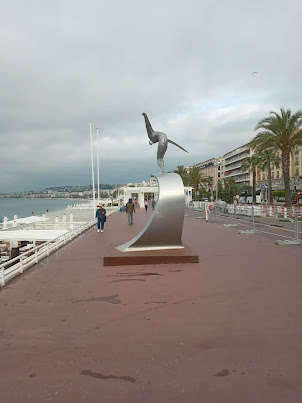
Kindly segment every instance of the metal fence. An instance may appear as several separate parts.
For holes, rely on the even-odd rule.
[[[234,204],[228,204],[222,201],[216,203],[194,202],[187,210],[194,212],[197,219],[203,219],[209,222],[219,222],[225,226],[237,226],[240,234],[251,234],[264,233],[280,238],[275,242],[279,245],[294,244],[301,244],[300,239],[302,231],[302,207],[295,207],[287,208],[283,206],[250,205]]]

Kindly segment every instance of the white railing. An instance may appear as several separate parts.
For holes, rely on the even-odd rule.
[[[14,220],[10,221],[5,216],[3,223],[0,223],[0,230],[17,230],[21,227],[22,230],[27,229],[70,229],[70,230],[74,229],[76,225],[81,224],[88,221],[81,221],[75,220],[72,211],[69,215],[69,220],[67,221],[65,212],[63,215],[61,221],[58,216],[51,220],[49,222],[50,218],[46,218],[46,215],[34,217],[30,216],[31,217],[22,218],[18,219],[17,215],[14,215]],[[83,204],[73,207],[68,206],[66,210],[70,208],[77,210],[77,209],[84,210],[89,210],[88,206]],[[106,209],[107,211],[107,215],[109,215],[113,212],[118,210],[120,208],[117,206],[111,206]],[[92,209],[94,205],[90,205],[90,209]],[[30,220],[33,218],[33,221]]]
[[[88,221],[73,221],[69,222],[65,221],[66,222],[62,221],[60,222],[42,223],[38,223],[30,225],[25,226],[27,227],[22,228],[23,231],[32,230],[71,230],[86,223]]]
[[[70,205],[67,206],[66,210],[91,210],[89,209],[93,210],[95,207],[97,203],[97,201],[94,205],[93,202],[89,202],[85,203]],[[110,199],[100,199],[100,203],[106,207],[113,207],[111,208],[118,207],[119,206],[112,206],[112,204],[118,204],[118,200],[116,199],[108,198]],[[111,204],[110,205],[110,206],[107,205]]]
[[[58,250],[58,249],[90,228],[96,224],[96,220],[92,220],[85,223],[70,231],[65,234],[60,236],[30,250],[0,265],[0,287],[4,287],[6,283],[32,266],[36,264],[41,260],[48,256],[53,252]]]

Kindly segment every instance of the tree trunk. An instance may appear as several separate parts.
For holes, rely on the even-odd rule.
[[[272,203],[272,186],[271,173],[270,158],[268,158],[267,161],[268,178],[268,205],[270,206]]]
[[[252,184],[253,188],[253,204],[256,204],[256,171],[254,170],[252,174],[253,186]]]
[[[283,152],[281,157],[282,161],[282,167],[284,180],[285,194],[285,206],[287,207],[291,207],[291,203],[290,184],[290,176],[289,172],[290,164],[290,155],[291,154]]]

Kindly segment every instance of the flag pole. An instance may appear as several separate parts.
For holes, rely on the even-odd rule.
[[[91,157],[92,175],[93,193],[93,204],[94,218],[96,213],[95,198],[95,191],[94,176],[94,172],[93,155],[92,137],[92,131],[91,120],[90,122],[90,133],[91,151]]]
[[[100,201],[100,189],[99,172],[99,140],[98,142],[99,138],[98,127],[97,130],[97,163],[98,171],[97,169],[98,177],[98,205]]]

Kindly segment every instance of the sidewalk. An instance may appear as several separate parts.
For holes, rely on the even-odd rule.
[[[300,402],[302,394],[302,291],[302,246],[277,247],[269,235],[243,236],[238,234],[238,229],[195,219],[198,214],[191,212],[185,217],[183,241],[199,255],[199,264],[108,267],[102,267],[102,258],[109,247],[114,244],[119,245],[133,238],[144,225],[152,211],[139,210],[134,217],[134,226],[127,226],[127,214],[118,212],[108,218],[104,233],[97,233],[95,229],[81,236],[42,264],[10,283],[0,293],[0,378],[1,402],[120,402],[257,403]]]

